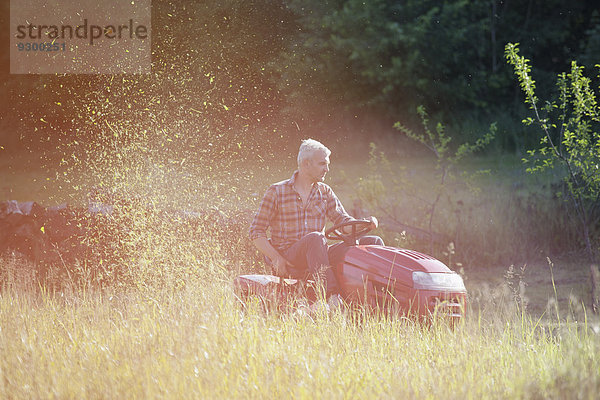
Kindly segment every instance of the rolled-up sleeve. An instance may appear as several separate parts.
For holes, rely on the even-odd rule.
[[[326,212],[327,216],[335,225],[352,220],[354,219],[347,213],[342,204],[333,191],[330,187],[327,187],[326,195],[327,197],[327,208]]]
[[[271,186],[264,195],[258,210],[254,217],[249,230],[249,236],[250,240],[254,240],[260,237],[268,237],[266,232],[276,212],[277,206],[277,196],[275,187]]]

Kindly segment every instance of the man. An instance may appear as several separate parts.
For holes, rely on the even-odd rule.
[[[327,218],[336,224],[353,220],[344,208],[330,187],[323,182],[329,168],[331,151],[317,140],[307,139],[302,142],[298,155],[298,168],[290,179],[271,185],[265,194],[263,199],[250,227],[250,239],[271,263],[276,276],[291,276],[295,278],[321,277],[328,297],[339,292],[338,284],[330,265],[341,260],[345,244],[341,243],[328,247],[324,232],[325,225]],[[383,241],[377,236],[367,236],[359,239],[359,244],[376,244],[383,245]],[[377,228],[378,223],[376,218],[370,216],[371,228]],[[270,226],[272,239],[267,238],[267,230]]]

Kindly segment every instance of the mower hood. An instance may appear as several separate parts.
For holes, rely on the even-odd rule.
[[[397,278],[406,278],[416,271],[431,273],[454,273],[444,263],[428,255],[416,251],[391,247],[370,245],[368,246],[358,246],[352,247],[346,252],[344,263],[350,265],[358,267],[372,275],[377,275],[382,277]]]

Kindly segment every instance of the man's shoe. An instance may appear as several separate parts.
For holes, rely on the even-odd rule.
[[[309,311],[310,315],[315,315],[321,313],[327,313],[331,310],[328,304],[322,300],[318,300],[309,306]]]
[[[329,297],[327,304],[328,305],[330,310],[334,310],[339,308],[342,306],[343,302],[342,297],[338,294],[334,294]]]

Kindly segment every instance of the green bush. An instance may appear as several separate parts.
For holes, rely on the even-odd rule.
[[[563,179],[565,190],[558,191],[558,195],[569,201],[575,211],[587,254],[592,260],[596,259],[597,247],[591,243],[596,239],[592,237],[591,229],[600,219],[598,208],[600,197],[600,111],[594,90],[591,86],[591,80],[583,75],[584,68],[573,61],[570,72],[559,74],[556,85],[558,95],[556,99],[541,101],[536,94],[536,81],[532,78],[529,60],[519,54],[518,44],[508,43],[505,54],[508,61],[513,67],[528,105],[533,114],[522,121],[527,125],[535,125],[539,127],[539,147],[529,151],[524,161],[528,165],[527,172],[536,173],[555,168]]]

